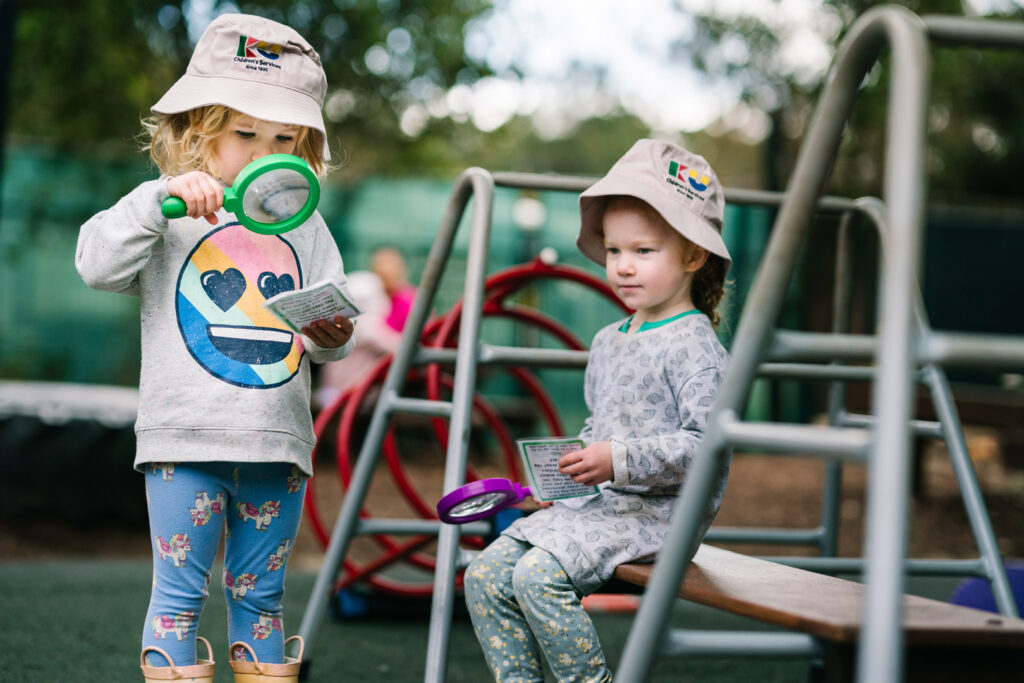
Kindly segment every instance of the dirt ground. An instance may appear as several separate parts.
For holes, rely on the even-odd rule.
[[[716,524],[731,526],[816,527],[820,516],[823,464],[815,459],[736,453],[726,496]],[[940,442],[930,442],[924,449],[918,493],[911,503],[910,556],[925,558],[976,558],[977,552],[947,453]],[[52,520],[40,519],[15,523],[0,518],[0,557],[4,560],[33,559],[68,559],[78,557],[145,557],[151,553],[146,529],[125,529],[111,523],[80,529]],[[967,428],[968,443],[1000,549],[1006,558],[1024,558],[1024,470],[1008,468],[1004,463],[997,434],[989,430]],[[290,566],[301,571],[316,571],[321,563],[323,549],[314,531],[317,517],[329,533],[344,495],[333,460],[320,457],[313,486],[316,514],[306,514]],[[856,556],[861,553],[866,469],[849,466],[845,469],[841,507],[840,556]],[[401,471],[429,509],[442,493],[443,469],[439,447],[416,449],[414,457],[403,456]],[[417,518],[422,517],[397,488],[385,462],[379,464],[365,508],[375,518]],[[358,566],[383,553],[373,540],[364,537],[354,540],[350,557]],[[730,546],[745,552],[760,554],[814,554],[808,547]],[[481,476],[505,476],[505,469],[497,463],[476,464]]]

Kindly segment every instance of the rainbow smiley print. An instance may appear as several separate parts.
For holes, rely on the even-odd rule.
[[[177,321],[188,350],[204,369],[219,379],[242,387],[267,388],[278,386],[290,380],[298,371],[304,350],[300,337],[294,334],[262,305],[265,300],[280,292],[302,287],[302,276],[294,250],[286,240],[279,236],[256,234],[235,223],[215,229],[205,236],[190,254],[179,273],[176,304]]]

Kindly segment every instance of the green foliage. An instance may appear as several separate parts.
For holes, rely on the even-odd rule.
[[[447,116],[431,117],[415,137],[401,133],[401,114],[411,105],[442,97],[454,84],[470,84],[489,74],[487,66],[468,58],[463,46],[467,27],[488,14],[491,0],[213,0],[213,12],[237,10],[266,16],[293,26],[320,51],[330,86],[325,109],[329,132],[340,166],[332,182],[351,183],[375,172],[451,176],[466,167],[593,174],[602,172],[636,138],[652,134],[640,120],[621,112],[584,122],[561,140],[541,139],[527,118],[517,116],[495,131],[482,132],[467,121]],[[141,117],[184,70],[193,48],[185,13],[193,3],[183,0],[141,0],[124,4],[112,0],[20,2],[11,61],[8,133],[14,138],[50,141],[65,150],[111,156],[131,153]],[[1024,67],[1021,51],[933,48],[928,170],[932,196],[951,203],[1016,201],[1015,171],[1024,164],[1024,91],[1013,86]],[[733,173],[738,145],[728,140],[689,135],[687,142],[709,157],[724,179],[740,178],[743,185],[784,186],[821,90],[822,76],[784,70],[778,57],[787,46],[789,28],[755,14],[711,7],[673,47],[673,60],[692,62],[711,81],[727,80],[748,104],[769,114],[774,131],[764,144],[763,159]],[[883,60],[860,92],[828,191],[855,195],[880,193],[890,67]],[[856,18],[879,3],[874,0],[825,0],[822,11],[805,22],[835,48]],[[962,0],[910,0],[899,3],[920,14],[963,14]],[[583,65],[572,65],[565,78],[598,78]],[[1010,18],[1024,18],[1024,10],[1016,10]]]
[[[1024,166],[1024,92],[1013,86],[1024,68],[1023,51],[932,46],[928,165],[931,198],[944,204],[1019,203],[1014,170]],[[778,174],[783,181],[789,174],[811,112],[821,93],[821,79],[802,84],[780,70],[778,56],[784,45],[779,30],[750,15],[723,19],[712,14],[698,18],[696,34],[677,48],[694,54],[694,63],[712,77],[725,78],[740,88],[744,99],[773,114],[775,157],[783,162]],[[882,194],[882,169],[891,67],[884,55],[881,67],[874,69],[858,96],[828,191],[845,195]],[[884,4],[899,4],[920,15],[963,15],[964,6],[961,0],[916,0],[896,3],[867,0],[829,0],[824,4],[843,25],[840,34],[832,41],[836,47],[852,24],[872,7]],[[737,58],[730,60],[719,47],[729,41],[741,40],[748,49],[730,52]],[[1024,19],[1024,9],[992,19]]]
[[[51,0],[35,3],[19,3],[13,50],[9,51],[12,71],[8,131],[20,136],[52,140],[63,146],[88,147],[96,142],[111,143],[123,150],[132,144],[131,138],[139,128],[139,120],[186,63],[172,51],[158,55],[155,46],[185,42],[184,26],[177,33],[156,41],[157,14],[162,3],[157,0],[142,0],[128,4],[108,2],[78,2],[74,0]]]
[[[97,142],[127,150],[149,108],[184,71],[192,51],[186,19],[187,1],[143,0],[129,4],[105,0],[50,0],[39,3],[21,3],[16,25],[9,129],[14,135],[51,140],[64,147],[86,148]],[[333,145],[354,158],[367,158],[364,149],[393,160],[422,142],[405,140],[398,134],[398,118],[405,105],[420,93],[443,91],[458,82],[472,82],[487,71],[483,65],[468,62],[462,47],[463,26],[490,6],[486,0],[429,1],[391,0],[271,0],[236,3],[239,11],[261,15],[293,26],[320,52],[328,77],[328,126]],[[235,11],[235,4],[217,1],[213,11]]]

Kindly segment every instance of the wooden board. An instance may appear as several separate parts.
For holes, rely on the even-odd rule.
[[[853,642],[858,638],[865,585],[756,558],[703,544],[688,568],[678,594],[682,598],[792,630],[808,633],[824,640],[839,643]],[[915,596],[903,596],[904,628],[908,645],[952,645],[978,647],[1024,648],[1024,620]],[[647,585],[654,564],[626,564],[617,568],[615,578],[634,584]]]

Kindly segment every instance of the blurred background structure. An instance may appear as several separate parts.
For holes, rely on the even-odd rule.
[[[858,0],[768,0],[716,3],[699,0],[650,0],[631,8],[610,1],[470,0],[407,3],[401,0],[147,1],[133,3],[0,0],[6,55],[0,73],[0,380],[135,387],[139,360],[136,301],[86,288],[72,266],[77,229],[83,221],[156,172],[135,146],[140,117],[184,69],[194,41],[218,12],[253,12],[291,24],[319,48],[328,75],[327,120],[339,168],[327,179],[320,208],[350,270],[370,268],[370,252],[383,245],[402,245],[413,284],[419,276],[455,175],[466,168],[599,175],[639,136],[672,138],[707,157],[727,186],[782,190],[834,48],[844,30],[871,3]],[[1024,65],[1024,56],[1011,52],[939,49],[934,57],[928,164],[930,195],[923,292],[934,328],[1024,333],[1024,319],[1011,311],[1024,282],[1016,257],[1024,247],[1024,216],[1017,172],[1024,164],[1024,94],[1012,84]],[[495,201],[492,271],[530,260],[544,247],[553,248],[561,262],[599,272],[574,249],[578,213],[572,196],[499,192]],[[865,85],[827,193],[850,196],[879,194],[886,75],[879,71]],[[826,329],[834,230],[819,230],[808,247],[784,317],[809,329]],[[727,342],[774,217],[768,210],[728,208],[726,238],[736,259],[723,336]],[[23,415],[0,420],[0,471],[8,482],[26,475],[12,463],[27,449],[75,459],[63,445],[40,446],[38,426]],[[525,296],[586,339],[614,313],[608,306],[574,306],[552,285],[540,285]],[[803,418],[820,411],[824,397],[792,383],[763,381],[750,409]],[[854,330],[873,325],[875,243],[867,231],[858,245]],[[1024,17],[1015,0],[925,0],[904,3],[918,12]],[[571,426],[582,413],[578,378],[553,378],[555,395]],[[1018,394],[1021,377],[974,372],[953,379]],[[499,321],[487,332],[501,343],[514,342],[517,331]],[[462,285],[457,276],[442,285],[444,306],[454,302]],[[0,508],[11,515],[29,502],[19,493]],[[0,400],[0,415],[33,411],[17,408]],[[1024,440],[1015,433],[1006,437],[1017,450]],[[129,426],[107,420],[107,431]]]

